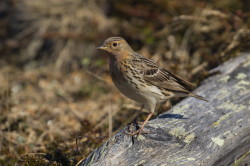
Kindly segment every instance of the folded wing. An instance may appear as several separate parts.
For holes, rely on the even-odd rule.
[[[149,83],[158,87],[161,88],[178,93],[198,98],[199,99],[207,101],[207,100],[203,98],[203,97],[190,92],[191,89],[194,88],[194,84],[184,80],[178,76],[170,72],[163,68],[161,68],[156,64],[152,61],[141,56],[138,56],[136,60],[134,60],[135,65],[140,66],[140,71],[143,75],[144,80]]]

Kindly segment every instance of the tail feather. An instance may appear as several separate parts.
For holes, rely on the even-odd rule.
[[[197,95],[193,93],[189,93],[188,96],[195,97],[196,98],[204,101],[209,102],[208,100],[201,96]]]

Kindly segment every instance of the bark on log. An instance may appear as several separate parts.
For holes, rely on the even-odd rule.
[[[196,89],[196,93],[205,97],[210,101],[208,103],[192,98],[187,98],[183,100],[169,111],[160,115],[155,119],[151,120],[146,126],[146,130],[151,134],[143,134],[137,138],[124,134],[124,130],[128,130],[128,126],[123,129],[100,147],[93,152],[84,160],[79,163],[80,166],[86,166],[90,165],[97,166],[126,166],[131,165],[150,166],[154,165],[161,166],[165,165],[170,166],[227,166],[242,161],[239,165],[250,164],[250,54],[244,54],[227,62],[212,71],[219,71],[219,74],[210,77],[204,81],[200,87]]]

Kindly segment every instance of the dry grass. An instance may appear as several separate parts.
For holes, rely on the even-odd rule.
[[[1,38],[0,51],[3,55],[0,61],[0,131],[0,164],[9,165],[19,164],[34,165],[44,164],[51,165],[74,165],[77,161],[85,157],[95,148],[122,127],[131,121],[139,106],[122,96],[113,86],[108,73],[107,58],[94,49],[108,37],[118,35],[126,38],[136,51],[152,59],[164,67],[192,82],[199,83],[209,75],[209,70],[230,58],[238,55],[240,51],[249,51],[250,42],[249,13],[242,1],[237,3],[229,1],[225,3],[218,1],[208,4],[202,1],[166,1],[162,0],[156,1],[150,0],[146,3],[141,1],[88,0],[84,1],[78,0],[24,0],[11,3],[4,1],[0,3],[7,5],[9,10],[1,10],[6,12],[6,17],[0,17],[0,34]],[[160,112],[165,111],[178,100],[172,100],[161,107]],[[8,31],[2,31],[8,27]]]
[[[107,80],[101,81],[83,71],[76,71],[69,74],[53,71],[53,67],[39,68],[35,70],[21,70],[6,64],[0,68],[0,89],[1,122],[0,145],[2,154],[1,159],[3,163],[8,163],[11,165],[16,162],[21,163],[40,162],[44,160],[54,161],[59,163],[64,162],[63,159],[72,164],[84,157],[103,141],[113,134],[109,124],[110,120],[109,114],[112,114],[112,120],[115,120],[117,116],[122,119],[130,113],[129,110],[124,116],[119,114],[119,109],[124,102],[131,103],[128,99],[122,98],[118,92],[111,85],[111,81],[107,76]],[[119,120],[113,131],[126,121]]]

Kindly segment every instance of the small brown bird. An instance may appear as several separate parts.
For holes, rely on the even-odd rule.
[[[189,91],[190,87],[193,87],[193,84],[187,81],[186,81],[163,68],[159,67],[157,64],[150,60],[135,52],[123,38],[119,37],[111,37],[104,41],[103,45],[97,48],[98,49],[104,50],[110,54],[110,74],[114,83],[119,90],[126,96],[131,99],[142,104],[142,109],[145,108],[149,111],[149,115],[143,123],[140,129],[129,134],[133,135],[142,133],[145,125],[151,117],[156,108],[157,105],[161,103],[174,96],[184,97],[185,96],[189,96],[197,98],[206,101],[208,101],[203,97],[195,94]]]

